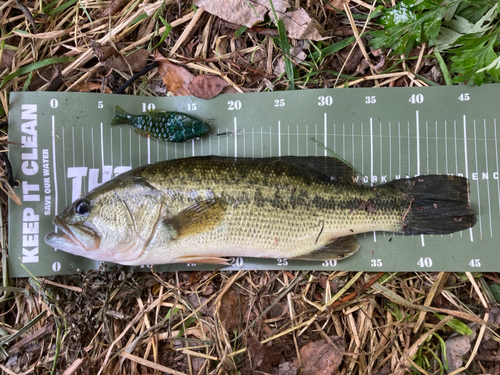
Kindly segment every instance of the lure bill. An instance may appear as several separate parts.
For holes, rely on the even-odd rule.
[[[158,139],[169,142],[184,142],[194,138],[199,138],[206,134],[210,131],[210,126],[206,123],[183,113],[167,111],[151,110],[142,115],[131,115],[117,105],[115,108],[114,116],[109,124],[116,125],[126,124],[134,126],[137,133],[141,135]]]
[[[251,159],[208,156],[178,159],[146,165],[121,174],[79,198],[54,218],[53,222],[61,231],[47,234],[45,240],[48,245],[73,254],[100,261],[109,261],[126,265],[181,263],[199,263],[228,264],[228,257],[284,258],[311,261],[324,261],[342,259],[354,254],[360,247],[355,234],[376,231],[398,232],[405,234],[446,234],[471,228],[476,222],[475,210],[469,202],[469,183],[467,178],[447,175],[430,175],[392,181],[378,186],[362,186],[354,183],[355,171],[341,160],[330,157],[290,157]]]

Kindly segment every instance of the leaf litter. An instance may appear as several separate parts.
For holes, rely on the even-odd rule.
[[[277,271],[133,273],[115,267],[78,275],[8,280],[4,265],[0,323],[0,369],[5,373],[114,374],[266,372],[280,375],[317,373],[319,363],[328,373],[390,374],[464,372],[476,374],[499,374],[500,334],[499,294],[500,274],[416,273],[378,273]],[[0,41],[0,121],[7,121],[9,92],[25,89],[113,92],[137,70],[156,59],[163,63],[127,88],[126,93],[137,95],[188,95],[199,89],[198,96],[214,97],[221,88],[247,93],[287,89],[291,81],[300,89],[354,86],[361,87],[445,84],[441,70],[449,67],[449,76],[457,82],[496,82],[498,18],[494,2],[443,2],[444,13],[436,1],[397,1],[382,8],[362,1],[330,1],[336,10],[325,2],[273,2],[278,18],[283,20],[287,38],[277,43],[279,35],[267,1],[261,1],[262,11],[244,16],[236,11],[234,21],[207,10],[209,2],[195,10],[190,2],[168,0],[146,4],[116,0],[105,3],[94,1],[48,3],[30,0],[24,6],[33,13],[34,29],[26,14],[9,1],[0,3],[2,37]],[[16,198],[14,189],[2,183],[0,237],[5,260],[8,196]],[[443,69],[435,63],[433,50],[439,49],[446,61]],[[0,144],[4,150],[8,147],[6,135],[0,133]],[[407,17],[396,22],[393,17],[396,10]],[[467,335],[464,326],[470,326],[476,337]],[[0,176],[6,177],[5,165],[1,163]],[[347,19],[345,11],[352,12],[353,20]],[[281,58],[283,69],[274,69]],[[368,71],[377,65],[377,74]],[[289,56],[281,48],[289,46]]]

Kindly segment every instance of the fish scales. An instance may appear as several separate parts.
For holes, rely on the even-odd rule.
[[[151,257],[165,258],[164,252],[181,255],[188,249],[191,254],[206,255],[216,252],[228,256],[281,257],[286,253],[290,258],[305,254],[329,242],[334,238],[357,233],[375,230],[398,231],[401,225],[402,214],[409,207],[407,202],[390,199],[380,189],[366,188],[354,185],[337,184],[327,181],[320,174],[289,164],[257,160],[240,160],[180,159],[169,163],[159,164],[137,171],[136,175],[142,177],[158,190],[165,194],[169,214],[174,216],[194,203],[217,197],[226,202],[227,208],[224,218],[217,229],[174,241],[160,241],[144,255],[147,260]],[[362,203],[370,201],[381,207],[374,212],[368,212]]]
[[[351,183],[338,183],[329,176],[290,158],[240,159],[217,157],[194,157],[163,162],[141,167],[125,173],[102,185],[71,205],[54,219],[54,223],[62,228],[64,234],[49,234],[45,240],[54,247],[61,246],[64,250],[97,259],[132,265],[183,262],[191,263],[202,262],[222,263],[221,258],[244,256],[267,258],[336,259],[352,254],[359,247],[353,235],[364,232],[381,231],[412,233],[448,233],[474,225],[475,217],[468,201],[468,183],[466,179],[449,176],[431,176],[397,181],[374,187],[359,186]],[[99,241],[87,239],[92,231],[100,233]],[[432,194],[425,190],[427,185],[443,191]],[[69,226],[90,228],[80,233]],[[78,247],[87,247],[83,252]]]

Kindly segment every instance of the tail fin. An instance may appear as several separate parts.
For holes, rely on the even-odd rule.
[[[114,116],[111,120],[110,125],[131,124],[131,118],[130,114],[129,114],[119,106],[117,105],[115,108]]]
[[[403,218],[403,224],[402,233],[413,234],[446,234],[468,229],[476,223],[475,211],[469,201],[469,186],[468,179],[459,176],[437,175],[428,175],[407,179],[396,180],[389,183],[408,194],[410,202],[408,209]]]

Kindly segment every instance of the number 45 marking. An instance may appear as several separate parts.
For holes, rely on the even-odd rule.
[[[457,98],[461,101],[469,101],[470,99],[469,93],[463,93]]]

